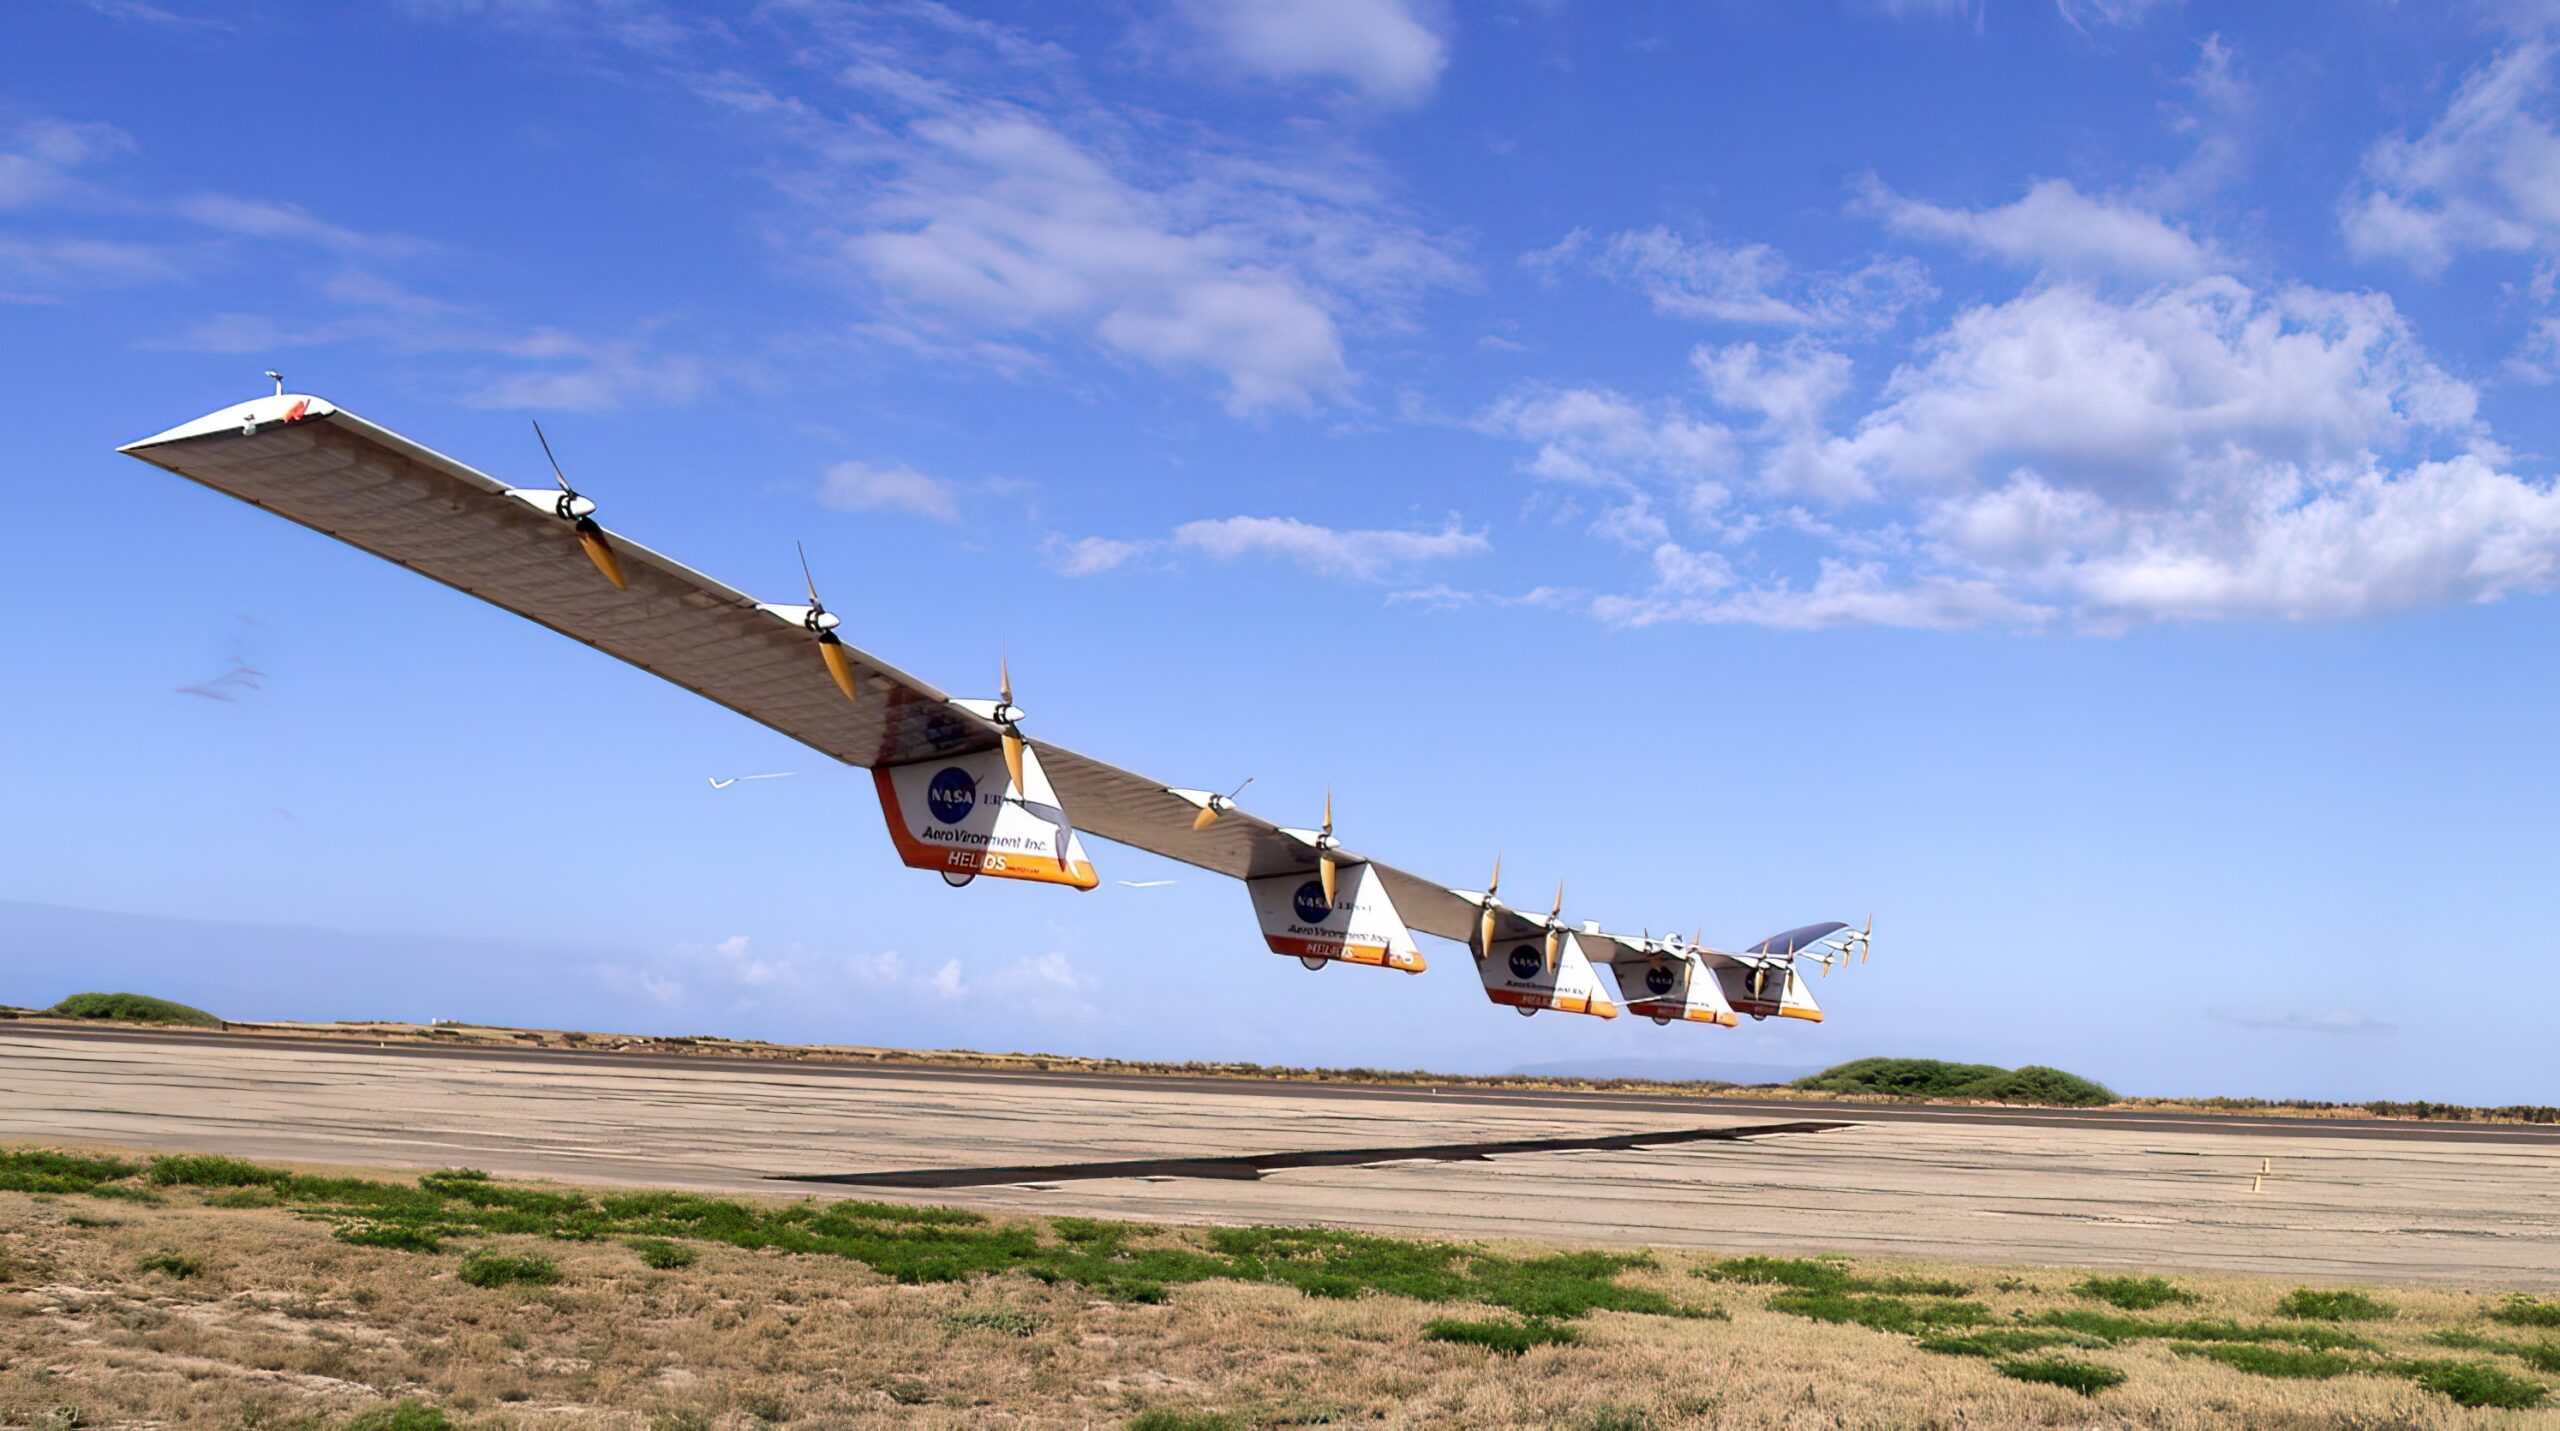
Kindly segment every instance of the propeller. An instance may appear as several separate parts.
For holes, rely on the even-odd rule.
[[[1323,895],[1329,907],[1336,898],[1338,879],[1338,866],[1332,852],[1340,847],[1334,835],[1333,802],[1331,792],[1328,787],[1324,816],[1316,844],[1319,858],[1319,873]]]
[[[832,679],[848,700],[858,702],[860,691],[853,662],[849,652],[833,629],[839,622],[824,607],[818,595],[803,544],[794,543],[804,572],[804,582],[808,597],[808,613],[804,621],[807,628],[814,632],[822,659]]]
[[[1211,795],[1193,819],[1191,827],[1194,832],[1201,832],[1209,828],[1224,811],[1236,808],[1236,800],[1242,790],[1252,783],[1252,777],[1248,779],[1227,795]]]
[[[1545,968],[1551,975],[1557,966],[1563,935],[1561,920],[1561,909],[1564,884],[1560,879],[1551,911],[1546,921],[1546,934],[1544,944]]]
[[[1022,712],[1014,706],[1009,671],[1009,657],[1000,656],[999,700],[992,718],[1000,728],[1004,760],[1014,789],[1018,794],[1025,791],[1024,739],[1017,728]]]
[[[592,515],[594,504],[577,493],[567,481],[537,420],[532,424],[563,496],[556,508],[558,515],[571,520],[582,549],[595,567],[617,590],[628,591],[628,582],[617,553]]]
[[[1495,933],[1496,915],[1499,905],[1497,894],[1501,868],[1501,858],[1498,853],[1491,877],[1483,893],[1478,929],[1479,958],[1491,953]]]
[[[1844,959],[1849,947],[1854,946],[1858,954],[1858,961],[1862,965],[1867,962],[1871,941],[1873,916],[1871,912],[1863,928],[1844,943],[1843,948]]]

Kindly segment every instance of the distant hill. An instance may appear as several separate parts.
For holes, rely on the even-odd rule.
[[[1985,1064],[1958,1063],[1933,1059],[1876,1057],[1851,1061],[1796,1080],[1792,1086],[1802,1090],[1922,1099],[1964,1099],[2015,1104],[2085,1107],[2115,1102],[2116,1094],[2096,1082],[2047,1066],[2029,1065],[2013,1070]]]
[[[1556,1078],[1633,1079],[1663,1082],[1711,1082],[1741,1084],[1783,1084],[1818,1071],[1813,1065],[1780,1065],[1624,1056],[1570,1060],[1524,1065],[1507,1070],[1511,1076]]]
[[[200,1009],[154,997],[130,993],[83,993],[70,996],[43,1012],[51,1016],[102,1021],[220,1028],[225,1021]]]

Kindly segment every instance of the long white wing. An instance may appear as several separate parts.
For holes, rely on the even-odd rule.
[[[846,642],[862,698],[847,701],[818,657],[811,632],[760,608],[755,599],[607,530],[628,587],[616,590],[589,564],[568,521],[511,495],[509,485],[315,397],[281,394],[230,407],[120,450],[390,560],[640,667],[853,766],[878,767],[994,750],[1000,729],[931,685]],[[1160,783],[1035,737],[1040,763],[1078,830],[1240,879],[1314,870],[1318,853],[1309,843],[1239,808],[1195,831],[1200,805]],[[1473,940],[1481,907],[1449,886],[1378,863],[1375,867],[1411,928],[1464,943]],[[1497,912],[1497,941],[1535,938],[1543,926],[1508,909]],[[1346,848],[1336,860],[1375,863]]]

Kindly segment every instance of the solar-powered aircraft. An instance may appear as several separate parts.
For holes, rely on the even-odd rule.
[[[119,450],[397,563],[660,676],[850,765],[870,769],[899,859],[959,888],[982,876],[1095,888],[1087,834],[1242,880],[1269,949],[1317,971],[1334,962],[1421,973],[1417,931],[1466,945],[1490,1000],[1529,1015],[1545,1010],[1615,1018],[1593,960],[1609,965],[1628,1009],[1656,1020],[1735,1024],[1738,1015],[1822,1018],[1795,966],[1864,957],[1868,933],[1836,922],[1796,929],[1731,954],[1694,941],[1604,934],[1597,922],[1567,923],[1561,884],[1546,911],[1516,909],[1498,898],[1499,863],[1483,891],[1457,890],[1353,851],[1336,833],[1330,794],[1315,826],[1282,826],[1241,809],[1234,792],[1162,784],[1036,736],[1002,660],[994,700],[956,698],[848,643],[803,562],[804,600],[761,602],[605,529],[553,459],[551,486],[511,486],[314,396],[286,393],[280,377],[274,394],[222,409]]]

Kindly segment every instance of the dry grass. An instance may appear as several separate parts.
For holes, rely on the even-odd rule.
[[[1630,1306],[1673,1306],[1703,1316],[1603,1310],[1562,1314],[1572,1341],[1499,1350],[1427,1336],[1432,1322],[1505,1323],[1509,1310],[1392,1295],[1316,1296],[1286,1284],[1209,1280],[1169,1285],[1160,1301],[1128,1300],[1010,1272],[906,1286],[848,1259],[681,1238],[686,1265],[621,1241],[469,1234],[428,1253],[344,1242],[329,1221],[221,1188],[172,1183],[113,1200],[68,1193],[0,1192],[0,1425],[340,1426],[403,1399],[467,1426],[753,1427],[767,1424],[941,1426],[1301,1425],[1651,1427],[2410,1427],[2551,1424],[2552,1413],[2467,1412],[2403,1375],[2269,1376],[2246,1366],[2311,1367],[2296,1357],[2218,1357],[2166,1339],[2106,1340],[2038,1320],[2070,1307],[2126,1317],[2077,1293],[2078,1272],[1863,1261],[1830,1275],[1767,1258],[1720,1278],[1715,1260],[1668,1253],[1614,1274]],[[2535,1378],[2506,1346],[2534,1333],[2488,1320],[2494,1294],[2395,1288],[2391,1320],[2350,1325],[2379,1349],[2350,1358],[2495,1364],[2511,1377]],[[1782,1309],[1826,1296],[1857,1302],[1963,1300],[1982,1314],[1948,1335],[1978,1346],[1931,1352],[1916,1335]],[[2179,1277],[2187,1302],[2153,1316],[2186,1325],[2268,1326],[2291,1285],[2251,1279]],[[2123,1384],[2081,1392],[2015,1379],[2017,1365],[2056,1358],[2122,1372]],[[473,1257],[539,1260],[557,1268],[556,1283],[473,1286],[460,1272]],[[1073,1243],[1094,1224],[1011,1223],[1044,1247]],[[1150,1242],[1206,1253],[1216,1233],[1150,1228]],[[1510,1248],[1516,1266],[1554,1249]]]

